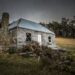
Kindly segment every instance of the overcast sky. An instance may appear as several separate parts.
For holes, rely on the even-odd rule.
[[[32,21],[39,22],[46,22],[54,20],[57,21],[61,21],[59,20],[63,17],[67,17],[68,18],[74,16],[75,16],[75,0],[0,0],[0,16],[1,18],[1,14],[4,12],[9,12],[10,16],[10,21],[13,21],[20,18],[24,18]]]

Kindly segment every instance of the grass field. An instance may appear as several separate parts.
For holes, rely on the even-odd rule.
[[[74,54],[75,54],[75,39],[67,38],[56,38],[56,43],[57,45],[70,51]]]
[[[53,70],[49,68],[50,69],[48,69],[49,64],[47,67],[47,68],[42,66],[41,65],[39,61],[38,63],[38,59],[35,57],[29,57],[25,58],[27,57],[22,57],[15,54],[10,54],[6,53],[8,54],[2,53],[4,54],[0,54],[0,75],[72,75],[66,71],[62,72],[61,72],[58,70],[53,69]],[[75,54],[75,39],[61,38],[56,38],[56,44],[61,47],[64,48],[65,48],[70,51],[71,51],[71,53]]]
[[[0,75],[35,75],[36,72],[36,75],[40,75],[37,73],[41,73],[37,71],[40,71],[38,62],[36,58],[26,58],[19,56],[15,54],[12,55],[8,54],[1,54],[0,57]]]
[[[50,65],[45,62],[44,63],[45,64],[41,65],[43,63],[40,62],[38,62],[37,58],[33,57],[22,57],[15,54],[0,54],[0,75],[73,75],[68,71],[63,71],[58,68],[56,70],[56,67],[54,67],[57,63],[58,62],[54,63],[56,62],[52,63],[52,65]]]

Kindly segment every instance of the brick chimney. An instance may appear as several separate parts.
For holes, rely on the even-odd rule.
[[[9,14],[6,12],[5,11],[2,15],[2,19],[1,24],[4,35],[7,35],[8,34],[8,30],[9,20]]]

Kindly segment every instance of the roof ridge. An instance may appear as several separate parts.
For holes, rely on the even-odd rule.
[[[34,23],[39,24],[39,23],[34,22],[30,20],[22,18],[17,19],[20,20],[22,20]]]
[[[13,25],[9,27],[12,28],[16,26],[22,27],[23,28],[30,29],[43,32],[51,33],[55,34],[47,28],[38,23],[25,19],[21,18],[19,18],[19,19],[15,21],[15,22],[10,25]]]
[[[19,25],[22,20],[30,22],[37,24],[38,24],[43,27],[49,30],[49,29],[38,23],[28,20],[23,18],[19,18],[18,21],[21,21],[17,24]]]

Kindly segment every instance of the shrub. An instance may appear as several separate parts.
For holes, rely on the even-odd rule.
[[[42,66],[45,70],[48,69],[51,71],[52,70],[53,71],[57,70],[56,71],[60,73],[60,72],[65,73],[66,73],[66,72],[70,74],[74,74],[75,72],[75,61],[72,55],[70,54],[66,51],[60,50],[62,51],[58,50],[52,50],[48,48],[45,49],[47,50],[43,50],[43,52],[41,56],[41,60]],[[63,73],[63,75],[64,75],[64,74]]]
[[[22,51],[23,52],[32,52],[38,54],[39,54],[40,49],[41,51],[41,46],[35,41],[32,41],[32,42],[28,44],[23,46]]]
[[[32,49],[30,44],[26,45],[24,45],[22,49],[22,52],[28,52],[32,50],[30,49]]]

